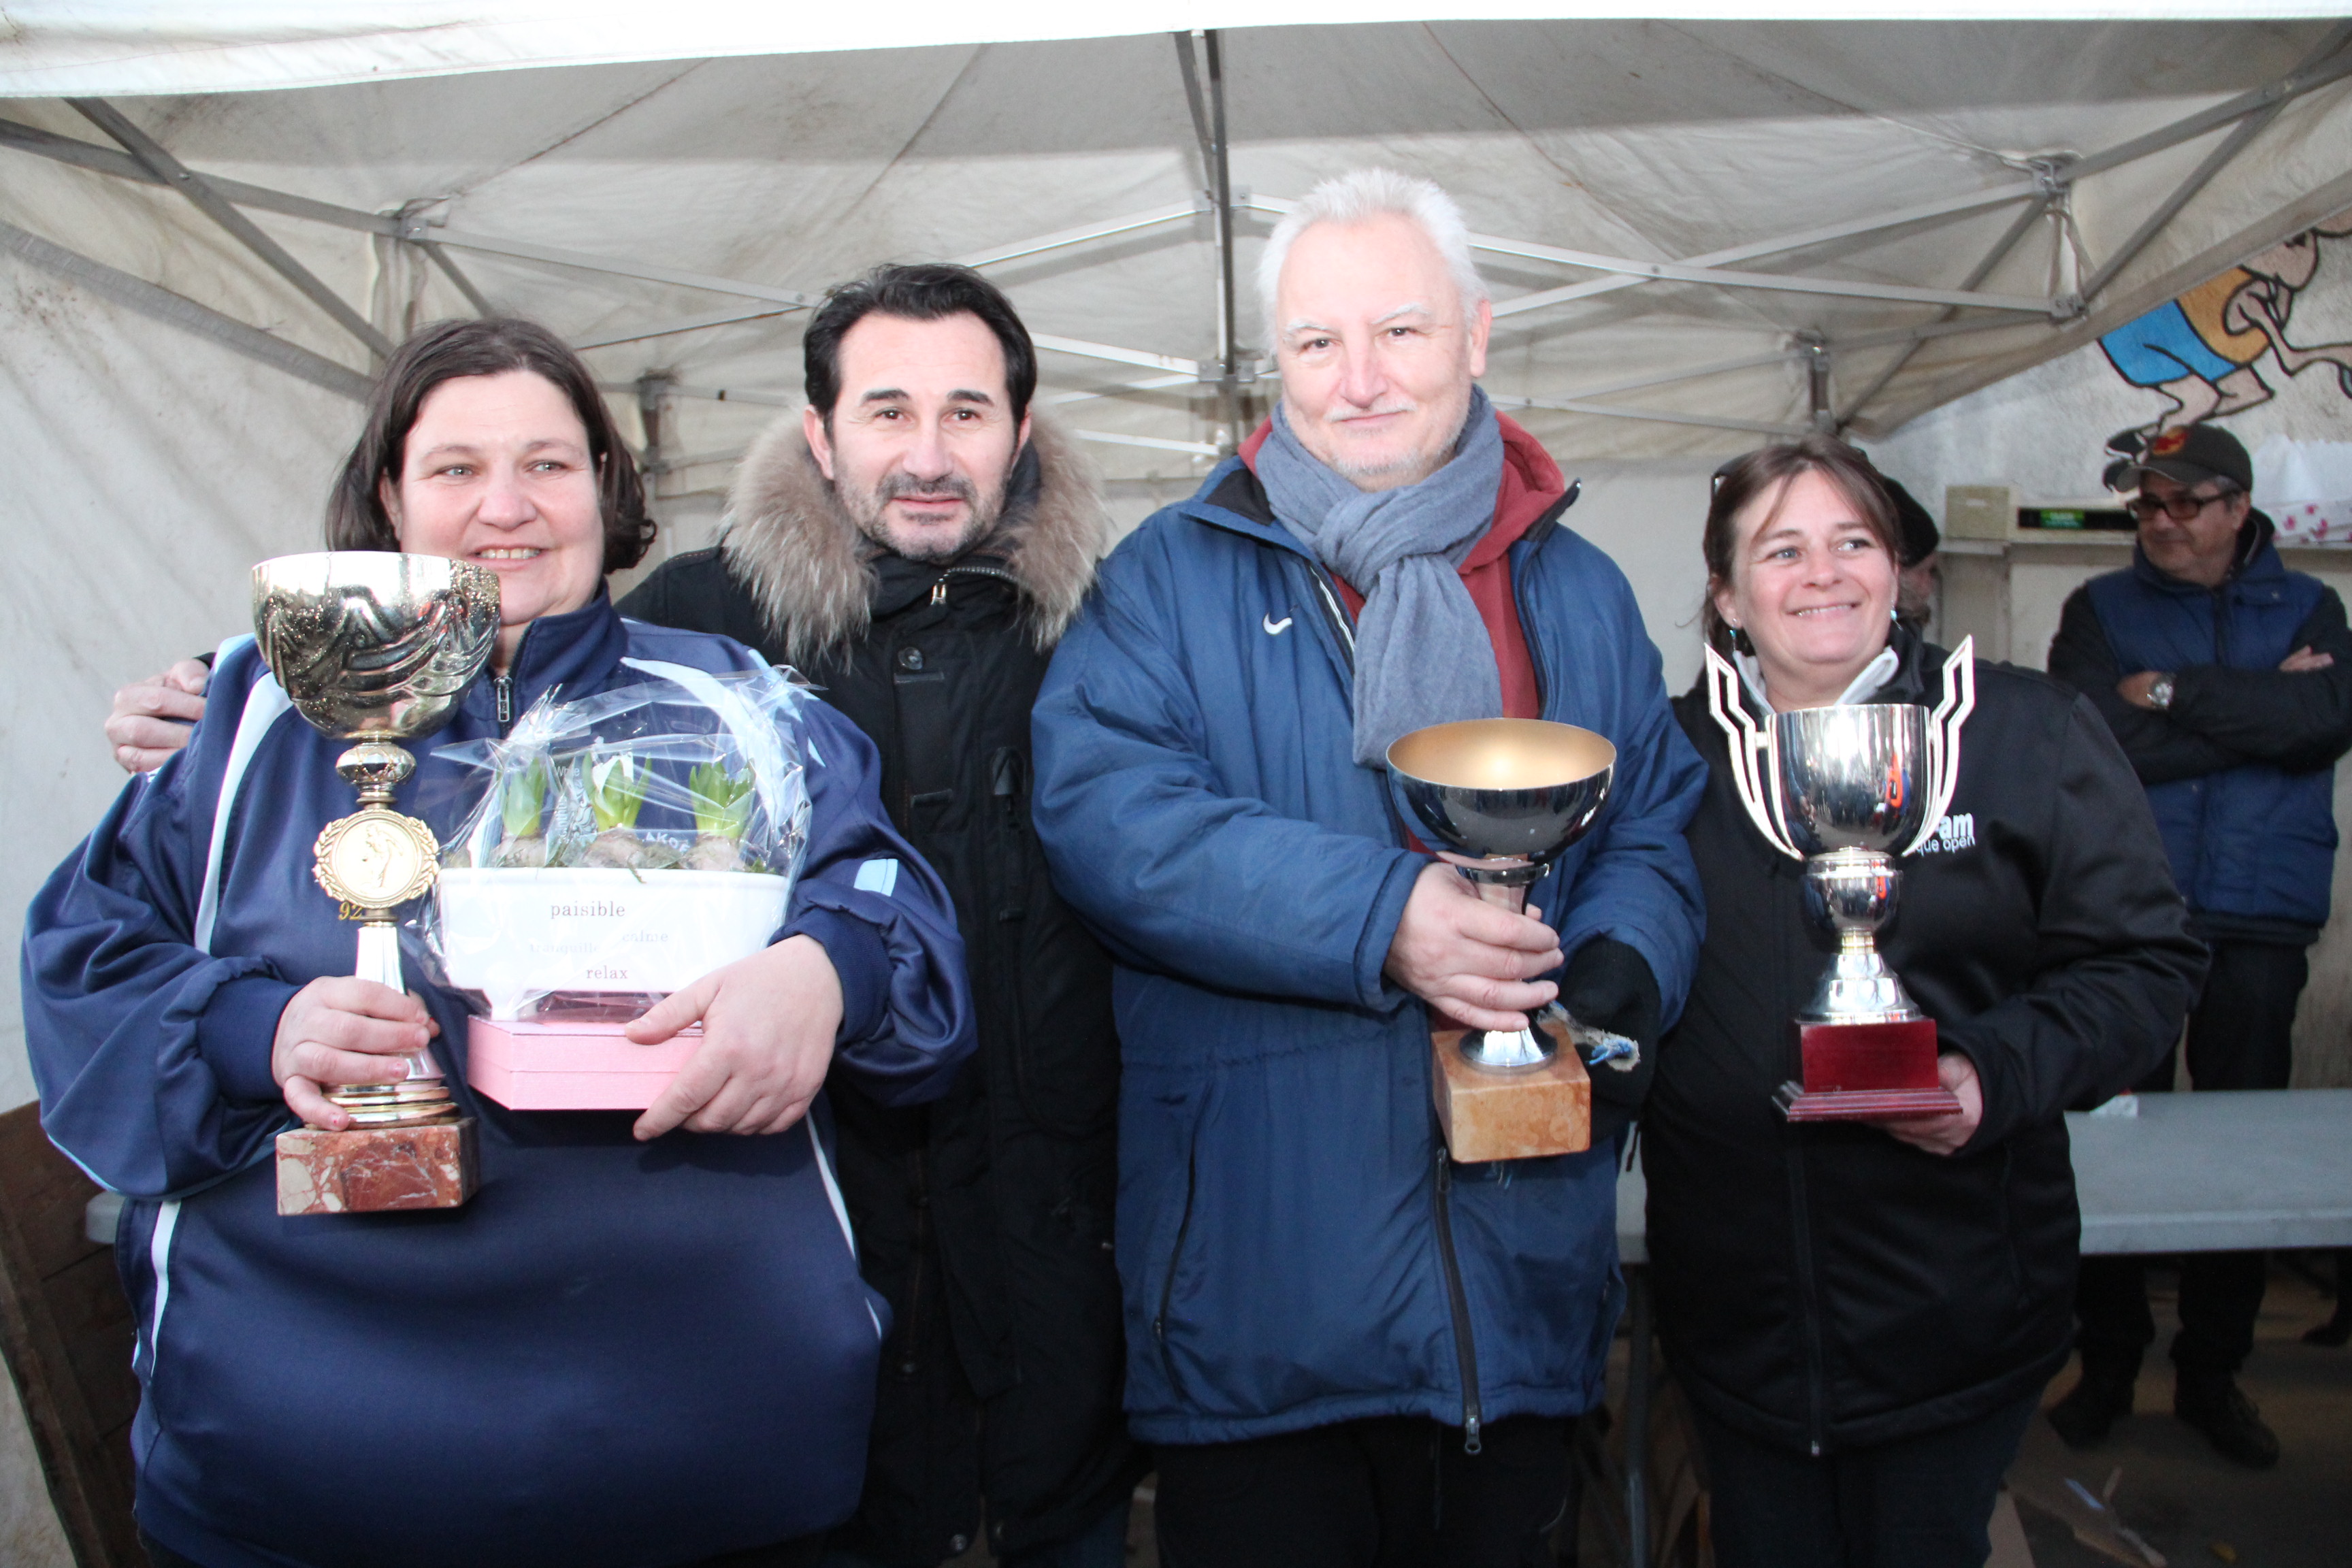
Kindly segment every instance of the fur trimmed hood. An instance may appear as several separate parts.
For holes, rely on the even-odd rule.
[[[862,635],[869,625],[876,578],[870,563],[876,552],[843,510],[810,452],[799,410],[776,419],[746,454],[731,488],[720,547],[730,572],[750,589],[779,636],[788,663],[805,669],[821,656]],[[1002,523],[989,548],[1017,583],[1025,602],[1024,626],[1041,650],[1052,647],[1072,621],[1112,540],[1097,474],[1068,433],[1043,410],[1033,408],[1030,445],[1039,473],[1033,495]]]

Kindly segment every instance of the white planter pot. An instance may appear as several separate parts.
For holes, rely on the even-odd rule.
[[[444,868],[435,888],[444,961],[451,985],[485,994],[494,1019],[514,1020],[534,1001],[552,992],[667,994],[766,946],[783,920],[791,879],[769,873],[608,868]]]

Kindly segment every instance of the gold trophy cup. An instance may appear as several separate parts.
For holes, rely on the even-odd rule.
[[[361,810],[326,825],[316,842],[314,877],[345,919],[359,922],[355,975],[404,990],[394,910],[433,887],[439,847],[429,825],[392,809],[394,791],[416,765],[401,742],[441,728],[492,651],[499,624],[496,574],[475,564],[440,557],[379,552],[335,552],[274,558],[252,570],[254,617],[260,655],[300,716],[327,736],[355,742],[337,759],[337,772],[357,789]],[[463,1118],[430,1051],[418,1051],[397,1082],[330,1087],[326,1096],[352,1118],[348,1132],[308,1128],[279,1136],[279,1212],[303,1214],[455,1206],[472,1195],[474,1122]]]

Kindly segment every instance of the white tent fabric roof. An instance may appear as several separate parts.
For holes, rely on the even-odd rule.
[[[1310,0],[1129,5],[1110,10],[1077,0],[1001,0],[987,7],[926,0],[884,8],[769,5],[755,0],[672,0],[651,26],[644,5],[625,0],[15,0],[0,19],[0,96],[194,93],[327,85],[475,70],[731,56],[1142,35],[1176,30],[1425,20],[1427,0],[1356,0],[1343,17]],[[2330,0],[2066,0],[2035,6],[2005,0],[1896,5],[1883,0],[1810,0],[1772,9],[1779,20],[2115,20],[2328,17],[2339,12]],[[1656,0],[1639,8],[1601,0],[1479,0],[1450,20],[1675,19],[1701,21],[1755,15],[1718,0]]]
[[[1379,161],[1436,176],[1468,210],[1502,312],[1488,389],[1549,440],[1597,458],[1727,452],[1809,422],[1821,363],[1828,409],[1864,436],[2072,347],[2352,200],[2352,58],[2338,26],[2274,17],[2253,21],[1700,22],[1566,20],[1252,27],[1222,35],[1241,277],[1281,204],[1335,170]],[[1217,284],[1204,161],[1171,38],[1159,35],[861,48],[859,28],[926,37],[921,13],[833,19],[712,5],[669,7],[659,28],[617,7],[468,6],[368,5],[48,5],[10,7],[0,91],[368,79],[334,85],[127,98],[113,106],[132,130],[205,178],[385,336],[469,303],[406,236],[429,240],[495,305],[540,317],[584,345],[614,387],[661,378],[667,489],[711,490],[772,405],[796,398],[798,302],[879,259],[982,258],[1048,344],[1045,381],[1116,475],[1197,473],[1219,445]],[[143,169],[67,101],[23,96],[0,105],[0,142],[104,167],[98,174],[1,150],[0,246],[129,302],[144,282],[267,333],[316,383],[350,388],[373,362],[361,342],[173,191],[106,174]],[[495,70],[497,63],[705,47],[725,32],[730,55]],[[990,17],[998,35],[1079,25],[1070,10],[1036,5]],[[2151,236],[2145,222],[2184,187],[2188,197]],[[1241,344],[1263,342],[1244,288]]]

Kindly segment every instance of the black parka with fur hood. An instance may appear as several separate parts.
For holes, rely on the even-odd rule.
[[[888,815],[949,885],[969,954],[981,1046],[945,1100],[907,1110],[883,1108],[838,1078],[828,1086],[839,1131],[839,1173],[867,1277],[897,1314],[884,1354],[864,1501],[837,1542],[886,1565],[937,1563],[971,1545],[985,1490],[990,1545],[999,1554],[1068,1537],[1120,1503],[1144,1468],[1124,1432],[1119,1294],[1111,1249],[1118,1065],[1108,957],[1055,894],[1029,820],[1031,709],[1054,645],[1079,606],[1109,532],[1092,470],[1041,411],[1012,478],[1004,519],[992,538],[946,566],[881,553],[856,531],[811,458],[797,412],[774,425],[740,466],[720,544],[667,561],[621,603],[624,615],[733,637],[804,674],[877,744]]]
[[[1773,1105],[1774,1088],[1801,1073],[1794,1018],[1827,966],[1829,947],[1802,912],[1801,863],[1770,847],[1748,818],[1730,780],[1726,737],[1697,692],[1676,702],[1677,715],[1710,770],[1709,789],[1685,831],[1706,889],[1708,928],[1684,1016],[1664,1041],[1642,1122],[1650,1249],[1660,1331],[1676,1376],[1701,1408],[1754,1438],[1811,1453],[1871,1446],[1983,1417],[2041,1389],[2068,1357],[2080,1225],[2063,1110],[2105,1100],[2142,1076],[2175,1041],[2205,969],[2138,780],[2092,704],[2039,673],[1979,661],[1975,708],[1961,731],[1959,779],[1942,828],[1917,852],[1901,856],[1900,905],[1878,948],[1938,1029],[1939,1049],[1969,1058],[1984,1090],[1981,1126],[1957,1154],[1928,1154],[1863,1122],[1790,1124]],[[1897,627],[1898,671],[1871,701],[1937,704],[1946,654]]]

